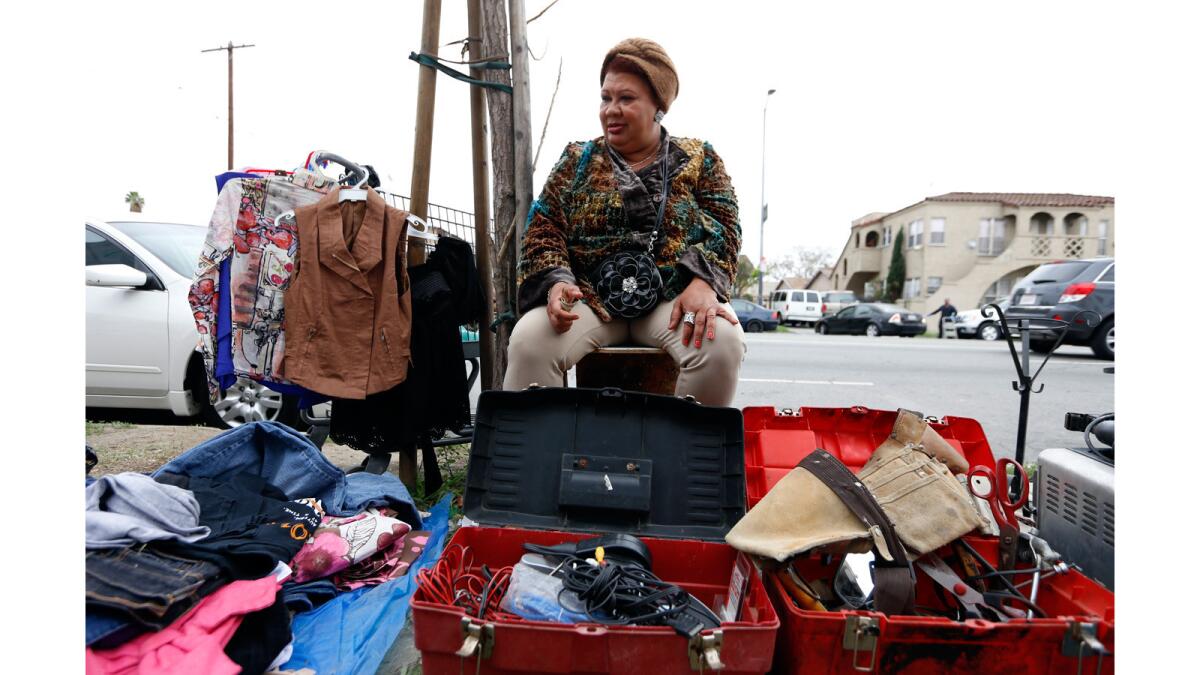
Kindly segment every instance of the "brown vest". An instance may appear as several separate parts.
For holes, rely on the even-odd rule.
[[[358,399],[389,389],[405,380],[410,359],[411,305],[406,266],[406,212],[387,205],[379,194],[368,188],[366,201],[339,202],[339,190],[332,191],[315,204],[295,209],[299,241],[296,270],[285,294],[285,328],[286,334],[284,372],[288,379],[315,392],[339,398]]]

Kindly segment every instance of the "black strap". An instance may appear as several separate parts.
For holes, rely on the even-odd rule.
[[[817,449],[802,460],[798,466],[808,471],[833,491],[854,514],[870,529],[879,529],[892,560],[886,560],[875,545],[875,608],[886,614],[913,614],[915,602],[915,576],[903,545],[891,521],[865,485],[843,464],[836,458],[822,449]]]

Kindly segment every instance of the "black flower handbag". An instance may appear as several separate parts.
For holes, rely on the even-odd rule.
[[[635,319],[646,315],[657,306],[663,292],[663,282],[655,261],[654,248],[664,214],[669,183],[666,172],[666,153],[662,160],[662,187],[655,224],[646,251],[622,252],[612,255],[601,262],[593,276],[593,286],[601,302],[610,314],[625,319]]]

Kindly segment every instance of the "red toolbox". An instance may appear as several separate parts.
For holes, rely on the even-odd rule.
[[[729,592],[738,554],[722,537],[745,513],[745,477],[742,415],[737,409],[708,407],[678,398],[614,390],[537,389],[520,392],[486,392],[480,397],[464,499],[464,514],[482,527],[460,527],[446,548],[469,547],[469,568],[494,570],[517,563],[526,543],[552,545],[612,531],[636,535],[648,546],[653,560],[652,570],[660,579],[679,585],[713,610]],[[779,621],[758,572],[750,565],[738,617],[689,640],[668,627],[560,623],[501,618],[486,620],[469,617],[462,607],[437,601],[423,585],[412,600],[415,640],[425,673],[691,673],[710,669],[715,661],[728,673],[767,673],[772,666]]]
[[[1114,642],[1114,596],[1109,590],[1073,570],[1042,578],[1038,602],[1049,618],[1010,621],[1003,623],[975,620],[957,622],[938,616],[890,616],[868,611],[809,611],[798,608],[775,575],[766,574],[763,582],[781,620],[774,671],[782,673],[847,673],[862,672],[915,674],[965,672],[975,674],[1113,672],[1114,659],[1094,653],[1089,646],[1099,642],[1111,654]],[[802,459],[819,446],[857,472],[891,432],[897,412],[860,408],[803,408],[778,412],[770,407],[748,407],[744,411],[748,505],[752,506]],[[973,419],[949,417],[929,423],[973,465],[996,465],[980,425]],[[797,569],[810,578],[833,575],[835,563],[814,555],[797,562]],[[998,557],[996,537],[970,536],[966,540],[994,565]],[[930,584],[918,583],[917,606],[939,606],[942,602]],[[1020,585],[1032,575],[1015,575],[1012,582]]]

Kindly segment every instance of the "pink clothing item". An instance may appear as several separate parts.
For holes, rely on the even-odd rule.
[[[291,566],[295,571],[295,582],[301,583],[335,574],[374,555],[378,552],[393,547],[411,531],[411,526],[395,517],[396,513],[390,509],[371,508],[356,515],[342,518],[326,517],[313,536],[292,559]]]
[[[148,675],[154,673],[210,675],[238,675],[242,668],[226,656],[223,650],[247,614],[269,607],[274,603],[281,584],[274,575],[255,580],[234,581],[205,598],[188,612],[159,632],[145,634],[119,647],[109,650],[86,650],[86,670],[88,674],[122,675],[127,674]]]
[[[353,565],[335,575],[333,579],[336,589],[343,591],[351,591],[365,586],[381,584],[407,574],[412,563],[415,562],[425,548],[430,532],[426,531],[412,531],[400,539],[395,539],[389,547],[381,546],[380,551],[369,558]]]

